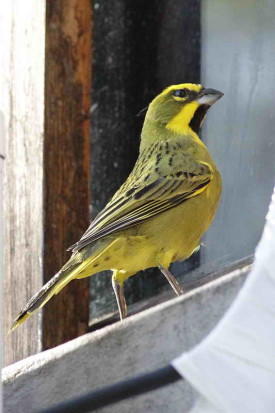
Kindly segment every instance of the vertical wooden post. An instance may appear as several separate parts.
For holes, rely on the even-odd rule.
[[[5,137],[4,118],[3,113],[0,109],[0,291],[3,291],[3,267],[4,269],[3,262],[3,173],[5,154]],[[3,326],[2,319],[0,319],[0,365],[2,369],[3,363]],[[3,314],[3,297],[1,293],[0,302],[0,314]],[[2,388],[0,391],[0,406],[2,406]]]
[[[1,9],[0,33],[3,43],[0,52],[1,73],[0,80],[0,101],[7,133],[4,190],[4,240],[5,250],[4,307],[5,363],[9,364],[36,352],[56,345],[86,332],[88,324],[88,281],[75,282],[48,305],[42,319],[40,311],[7,337],[6,334],[14,317],[32,295],[57,271],[67,258],[65,251],[68,246],[77,240],[89,223],[88,215],[89,195],[88,187],[89,165],[89,112],[90,100],[91,6],[89,0],[25,0],[12,0],[5,3]]]
[[[1,36],[0,61],[1,72],[0,81],[0,88],[1,110],[6,132],[6,155],[4,173],[4,276],[3,284],[4,296],[4,324],[3,322],[5,363],[9,364],[41,350],[41,318],[39,314],[34,316],[11,335],[7,333],[16,314],[25,304],[32,294],[42,286],[43,212],[43,193],[42,189],[43,175],[43,141],[44,119],[44,82],[45,6],[46,0],[11,0],[1,5],[0,38]]]
[[[48,281],[60,268],[71,254],[65,252],[68,247],[78,240],[89,224],[89,165],[90,131],[89,113],[90,105],[91,51],[91,7],[90,0],[48,0],[46,10],[46,47],[45,70],[45,120],[44,165],[45,170],[44,191],[44,282]],[[69,285],[45,307],[43,315],[43,349],[49,348],[69,340],[86,332],[88,327],[89,303],[88,280],[75,281]]]

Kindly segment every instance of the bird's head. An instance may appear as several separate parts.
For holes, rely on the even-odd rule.
[[[203,122],[208,109],[219,99],[223,96],[223,93],[213,89],[207,89],[198,84],[185,83],[183,84],[173,85],[167,88],[154,99],[149,106],[146,116],[148,120],[155,122],[178,134],[189,134],[191,131],[197,133]]]

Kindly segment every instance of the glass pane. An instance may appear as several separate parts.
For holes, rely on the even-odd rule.
[[[275,138],[274,134],[275,112],[275,2],[268,0],[259,1],[233,0],[222,1],[218,0],[207,0],[202,3],[202,84],[225,92],[225,96],[209,113],[207,122],[203,132],[204,139],[222,174],[223,180],[223,195],[215,221],[205,237],[206,248],[201,248],[201,257],[202,263],[214,268],[252,254],[261,235],[266,214],[275,180]]]

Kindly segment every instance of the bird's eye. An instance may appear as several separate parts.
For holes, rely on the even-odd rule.
[[[188,96],[188,93],[186,89],[177,89],[179,90],[175,90],[173,93],[173,96],[180,98],[184,98]]]

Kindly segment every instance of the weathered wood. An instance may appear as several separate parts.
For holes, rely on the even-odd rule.
[[[3,43],[0,54],[1,61],[0,96],[7,141],[4,190],[5,254],[4,304],[5,362],[9,364],[41,350],[58,344],[85,332],[88,325],[88,282],[83,281],[70,286],[47,309],[42,319],[41,312],[33,316],[10,336],[6,335],[13,318],[26,302],[60,267],[66,259],[65,249],[78,239],[88,224],[89,196],[88,186],[90,130],[89,132],[91,29],[90,1],[86,0],[76,1],[71,0],[58,2],[41,0],[28,0],[24,2],[13,0],[2,6],[0,27]],[[42,334],[42,320],[44,325]]]
[[[44,47],[45,25],[45,0],[10,0],[1,5],[0,35],[1,39],[0,58],[1,75],[0,80],[0,88],[1,110],[6,132],[6,155],[4,177],[4,250],[5,276],[3,281],[4,297],[4,323],[5,363],[9,364],[41,350],[41,317],[36,315],[11,335],[7,335],[13,319],[31,295],[41,287],[42,283],[43,212],[42,202],[43,196],[42,189],[43,169],[42,171],[44,115]]]
[[[46,11],[46,48],[45,71],[45,127],[44,160],[45,173],[44,186],[44,243],[44,282],[48,281],[68,258],[70,254],[66,253],[66,248],[78,240],[89,224],[89,192],[88,188],[89,176],[90,127],[89,122],[91,65],[91,9],[90,0],[48,0]],[[43,349],[49,348],[69,340],[86,332],[88,325],[88,306],[89,296],[87,280],[75,281],[66,287],[58,296],[53,298],[45,308],[43,315]]]
[[[3,181],[5,153],[5,135],[4,120],[4,116],[1,109],[0,112],[0,291],[3,292],[3,268],[4,270],[3,261],[3,204]],[[3,365],[3,337],[2,333],[3,329],[2,319],[0,319],[0,325],[1,333],[0,337],[1,341],[0,348],[0,362],[1,368]],[[0,314],[3,314],[3,297],[1,293],[0,304]],[[2,405],[2,392],[0,392],[0,405]]]

